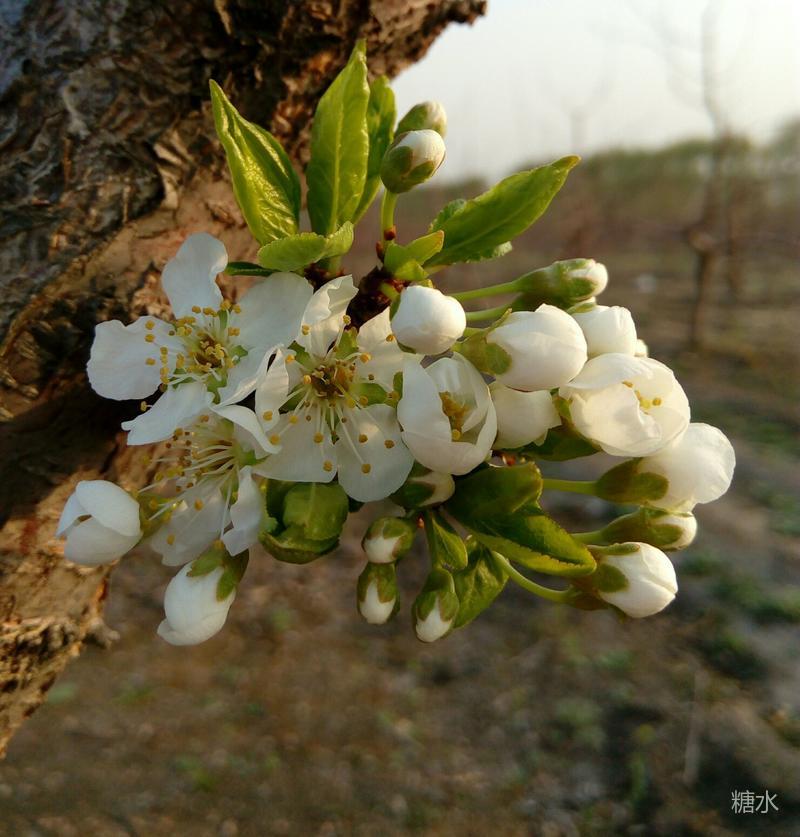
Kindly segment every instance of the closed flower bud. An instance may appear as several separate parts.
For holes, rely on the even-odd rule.
[[[397,517],[383,517],[375,520],[371,523],[362,541],[362,545],[370,562],[380,564],[392,563],[402,557],[411,547],[418,527],[414,521]]]
[[[387,190],[394,193],[406,192],[429,179],[443,162],[445,155],[445,145],[439,133],[430,129],[411,131],[398,135],[384,157],[381,165],[380,176]]]
[[[397,306],[393,312],[391,322],[392,330],[400,344],[422,354],[435,355],[448,351],[463,333],[466,326],[466,316],[463,308],[459,302],[436,289],[419,285],[410,285],[401,294]]]
[[[668,557],[659,549],[646,543],[623,543],[611,547],[592,550],[598,561],[598,568],[592,578],[596,585],[596,592],[600,598],[618,608],[631,617],[640,618],[658,613],[671,603],[677,592],[677,581],[674,568]]]
[[[412,107],[399,122],[396,130],[397,134],[424,129],[430,129],[435,131],[443,137],[446,135],[447,119],[445,110],[442,104],[436,101],[425,101]]]
[[[167,642],[174,645],[192,645],[202,643],[219,632],[224,625],[231,605],[235,598],[236,590],[235,585],[223,598],[219,597],[220,587],[219,583],[226,569],[222,566],[199,575],[192,575],[193,569],[198,565],[197,561],[185,566],[172,580],[168,586],[164,597],[165,619],[158,628],[158,634]]]
[[[634,512],[618,518],[605,526],[601,532],[602,541],[607,543],[638,542],[646,543],[666,551],[672,551],[686,548],[693,542],[697,531],[697,521],[693,514],[673,512],[652,508],[641,508]]]
[[[512,306],[514,310],[534,310],[543,303],[553,304],[561,308],[568,308],[599,295],[607,287],[608,275],[605,266],[592,259],[569,259],[555,262],[547,267],[535,270],[518,278],[514,283],[521,293]]]
[[[549,390],[525,392],[509,388],[496,381],[489,386],[497,417],[497,437],[494,445],[494,449],[515,449],[534,442],[540,445],[544,440],[549,429],[561,425],[561,419],[555,408]]]
[[[485,332],[487,367],[483,371],[493,374],[499,382],[511,388],[526,391],[549,390],[567,383],[580,372],[587,359],[586,341],[580,328],[572,317],[553,305],[542,304],[535,312],[522,311],[511,313],[497,326]],[[470,341],[464,341],[465,349]]]
[[[573,316],[585,335],[589,358],[608,353],[618,353],[635,355],[637,347],[636,328],[630,310],[619,306],[595,306],[588,310],[575,312]]]
[[[691,423],[683,434],[666,447],[640,461],[637,467],[638,473],[652,473],[664,477],[668,483],[666,493],[651,503],[657,507],[677,511],[690,511],[696,504],[712,502],[722,496],[728,489],[731,483],[735,466],[735,452],[729,440],[719,429],[705,423]]]
[[[455,490],[455,483],[451,474],[431,470],[422,465],[415,463],[409,476],[404,485],[391,497],[397,504],[407,509],[417,509],[441,504],[450,498]]]
[[[360,615],[370,624],[384,624],[393,614],[397,607],[398,594],[395,568],[394,564],[377,563],[368,563],[358,579],[357,590],[357,604]]]
[[[136,545],[142,537],[139,504],[126,492],[114,483],[102,480],[80,481],[64,508],[55,534],[66,538],[64,554],[67,559],[84,566],[96,566],[109,563],[121,557]]]
[[[459,610],[459,604],[452,575],[442,568],[434,568],[429,575],[424,588],[413,604],[412,610],[417,638],[424,642],[433,642],[445,636],[452,628]]]

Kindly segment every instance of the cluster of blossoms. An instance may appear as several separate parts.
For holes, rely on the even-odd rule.
[[[259,264],[229,263],[224,244],[204,232],[189,236],[161,274],[174,319],[141,318],[126,326],[115,320],[98,325],[87,369],[92,388],[107,398],[141,400],[141,414],[124,424],[130,445],[155,445],[153,482],[132,493],[100,480],[80,482],[65,507],[58,529],[68,560],[91,566],[112,562],[144,541],[178,572],[167,588],[160,635],[171,644],[199,644],[222,629],[252,548],[259,543],[278,560],[305,564],[335,548],[348,513],[369,502],[392,498],[400,511],[371,521],[362,542],[368,561],[357,585],[357,608],[369,624],[385,623],[398,609],[397,565],[424,529],[430,560],[430,575],[412,607],[418,639],[432,641],[469,622],[493,600],[509,579],[545,598],[583,608],[612,607],[635,618],[655,614],[677,594],[675,571],[665,551],[684,548],[696,534],[693,506],[721,497],[733,477],[734,453],[724,434],[709,425],[691,423],[687,397],[669,367],[649,357],[628,309],[596,304],[609,279],[604,266],[587,259],[560,261],[501,285],[444,295],[428,277],[442,266],[503,255],[509,239],[534,222],[575,163],[572,158],[513,176],[478,198],[444,207],[427,236],[399,245],[392,214],[399,195],[432,176],[443,160],[446,117],[440,104],[424,103],[411,110],[394,130],[393,101],[386,83],[367,84],[363,52],[358,50],[319,105],[308,175],[312,233],[297,233],[299,184],[275,139],[239,116],[218,88],[212,88],[218,130],[227,154],[237,199],[260,245]],[[347,147],[335,164],[324,161],[324,127],[331,111],[363,94],[368,140],[360,186],[345,210],[334,206],[317,168],[353,166]],[[544,489],[575,491],[639,508],[594,532],[568,533],[544,513],[538,499]],[[383,181],[385,188],[381,212],[380,266],[357,285],[339,269],[339,259],[352,243],[352,228]],[[538,464],[603,453],[624,459],[594,482],[543,478]],[[222,272],[256,277],[237,303],[224,299],[216,280]],[[461,303],[501,294],[514,296],[508,305],[466,312]],[[515,565],[568,581],[566,589],[547,588],[520,572]],[[338,213],[333,228],[324,212]]]

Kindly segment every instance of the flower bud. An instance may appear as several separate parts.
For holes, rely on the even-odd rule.
[[[413,542],[418,527],[414,521],[398,517],[383,517],[372,521],[362,541],[362,545],[370,562],[380,564],[393,563],[407,553]]]
[[[547,267],[535,270],[518,278],[515,282],[522,294],[512,304],[513,310],[534,310],[544,302],[566,309],[600,294],[607,286],[608,274],[604,265],[592,259],[569,259],[555,262]]]
[[[452,575],[444,569],[436,568],[429,574],[425,587],[415,601],[412,610],[417,638],[424,642],[433,642],[445,636],[452,628],[459,610],[459,604]]]
[[[226,594],[219,583],[227,569],[220,565],[208,572],[195,574],[200,567],[202,558],[183,567],[169,584],[164,597],[165,619],[159,626],[158,634],[169,643],[175,645],[192,645],[202,643],[219,632],[224,625],[231,605],[237,592],[235,584]]]
[[[666,492],[651,504],[658,507],[675,511],[690,511],[696,504],[712,502],[722,496],[728,489],[731,483],[735,466],[735,452],[728,438],[717,428],[703,423],[691,423],[682,435],[653,455],[643,458],[638,464],[637,471],[642,474],[656,474],[665,478],[668,484]]]
[[[436,289],[419,285],[411,285],[402,292],[391,319],[392,330],[400,344],[422,354],[435,355],[448,351],[463,333],[466,326],[466,316],[463,308],[459,302]]]
[[[515,449],[531,443],[542,444],[549,429],[561,425],[561,419],[556,410],[550,393],[545,390],[524,392],[507,387],[496,381],[489,386],[497,417],[497,437],[494,444],[494,449]]]
[[[572,315],[581,328],[585,337],[589,358],[608,353],[636,354],[637,346],[636,328],[630,310],[619,306],[601,306],[595,305],[588,310],[575,312]]]
[[[641,508],[634,512],[618,518],[605,526],[601,532],[601,538],[605,543],[636,542],[646,543],[666,551],[671,551],[683,549],[690,545],[696,536],[697,528],[697,520],[692,513],[675,513],[653,508]]]
[[[114,561],[121,557],[136,545],[142,537],[139,504],[126,492],[114,483],[102,480],[80,481],[64,508],[55,534],[66,538],[64,556],[71,561],[86,566],[96,566]]]
[[[435,130],[442,137],[446,135],[447,119],[446,113],[442,104],[436,101],[425,101],[414,106],[404,115],[397,125],[396,133],[400,134],[406,132],[427,129]]]
[[[631,617],[640,618],[658,613],[671,603],[677,592],[677,581],[674,568],[668,557],[659,549],[648,544],[631,542],[592,550],[598,561],[598,568],[591,578],[595,584],[597,594],[600,598],[618,608]]]
[[[360,615],[370,624],[384,624],[393,614],[397,608],[398,594],[395,568],[394,564],[384,564],[368,563],[359,577],[357,585],[357,604]]]
[[[637,338],[636,343],[634,354],[635,357],[649,357],[649,348],[646,342],[640,338]]]
[[[587,359],[586,341],[580,328],[573,318],[555,306],[543,304],[533,312],[524,311],[514,312],[502,319],[498,325],[468,339],[462,345],[462,353],[476,364],[481,371],[493,374],[499,382],[511,388],[525,391],[548,390],[566,384],[580,372]]]
[[[398,135],[384,157],[381,165],[380,176],[387,190],[394,193],[406,192],[429,179],[443,162],[445,155],[445,146],[440,134],[433,130],[426,129],[411,131]]]
[[[392,500],[405,509],[415,509],[442,504],[452,496],[455,490],[455,483],[451,474],[431,470],[419,464],[415,463],[408,478],[402,487],[392,496]]]

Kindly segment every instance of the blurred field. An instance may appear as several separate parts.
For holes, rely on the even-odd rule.
[[[622,622],[609,613],[579,613],[542,603],[509,586],[495,605],[472,625],[430,648],[415,641],[405,609],[393,624],[378,630],[361,624],[353,606],[363,520],[353,519],[341,551],[309,567],[287,566],[256,555],[224,632],[204,646],[186,650],[165,646],[154,633],[169,572],[148,555],[129,559],[114,573],[106,620],[121,636],[109,651],[89,646],[51,690],[48,703],[18,733],[0,770],[0,831],[10,835],[430,835],[800,834],[800,561],[800,435],[798,355],[798,126],[781,147],[748,150],[741,288],[732,298],[723,262],[715,278],[704,353],[686,351],[694,256],[682,232],[700,210],[703,149],[687,145],[650,155],[607,155],[585,161],[548,213],[503,261],[442,273],[443,285],[462,288],[488,278],[502,281],[558,258],[588,254],[608,264],[612,282],[602,302],[630,306],[652,355],[674,366],[692,401],[695,419],[716,423],[733,438],[739,460],[734,487],[724,501],[698,510],[700,537],[677,561],[681,593],[669,611],[651,620]],[[553,497],[548,508],[578,529],[615,515],[606,505]],[[460,190],[428,189],[400,203],[399,218],[428,218]],[[733,814],[733,790],[777,793],[777,814]],[[412,555],[401,571],[407,606],[424,575],[423,562]],[[369,269],[371,241],[362,241],[354,268]],[[400,236],[418,231],[406,222]]]

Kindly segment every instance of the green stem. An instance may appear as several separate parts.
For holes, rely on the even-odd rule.
[[[596,496],[596,481],[578,481],[550,478],[543,479],[543,488],[548,489]]]
[[[485,329],[466,326],[463,332],[464,336],[469,336],[480,333]],[[457,344],[452,348],[456,349]]]
[[[381,236],[385,241],[386,237],[385,233],[394,227],[394,212],[398,198],[398,194],[385,190],[382,197],[380,213]]]
[[[598,545],[604,543],[603,530],[592,531],[579,533],[571,533],[571,536],[576,540],[585,544]]]
[[[529,579],[513,567],[509,560],[500,554],[493,551],[492,554],[497,561],[502,565],[505,571],[512,580],[523,588],[541,597],[557,603],[564,603],[568,602],[572,594],[570,589],[561,591],[546,587],[538,584]]]
[[[518,289],[517,280],[499,284],[485,288],[481,288],[453,293],[449,295],[460,301],[467,301],[480,298],[516,292]]]
[[[466,317],[468,322],[471,322],[487,320],[494,320],[506,313],[510,306],[505,305],[482,310],[467,312]]]

